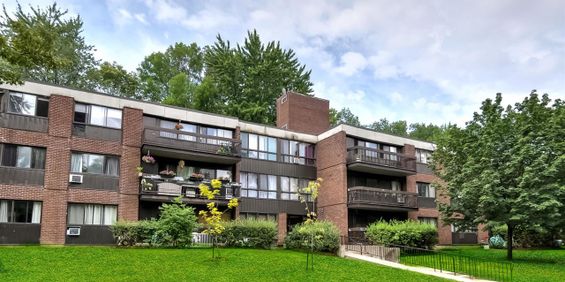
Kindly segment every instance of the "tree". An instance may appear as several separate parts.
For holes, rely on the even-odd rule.
[[[166,97],[162,102],[168,105],[173,105],[182,107],[189,108],[193,107],[193,96],[195,91],[196,85],[190,81],[185,73],[179,73],[169,80],[168,85],[169,93]]]
[[[44,82],[81,88],[92,89],[93,85],[88,79],[87,73],[96,67],[98,62],[93,55],[93,46],[85,43],[85,38],[81,35],[83,22],[79,16],[75,18],[66,18],[67,10],[61,12],[55,3],[45,9],[31,7],[31,13],[25,13],[19,3],[15,14],[10,17],[4,6],[0,24],[0,81],[14,84],[22,83],[24,79],[29,79]]]
[[[201,48],[195,43],[188,45],[180,42],[168,47],[165,52],[155,52],[146,57],[141,63],[137,70],[142,87],[142,98],[146,100],[160,102],[166,99],[168,95],[176,95],[176,98],[170,98],[178,102],[180,94],[187,96],[186,100],[191,100],[192,92],[180,93],[182,92],[170,93],[170,86],[177,87],[174,91],[178,91],[182,84],[187,85],[196,85],[202,80],[203,66],[203,54]],[[185,82],[180,81],[180,74],[184,74]],[[194,90],[194,87],[187,87],[183,90]],[[171,82],[174,77],[175,81]]]
[[[513,232],[516,228],[533,227],[552,229],[564,225],[565,181],[565,111],[563,101],[557,100],[552,104],[546,93],[540,98],[536,92],[532,93],[520,103],[505,108],[501,106],[502,97],[499,93],[494,100],[488,99],[483,102],[480,113],[475,113],[472,120],[466,123],[466,127],[460,128],[455,125],[450,125],[443,136],[437,140],[437,149],[433,155],[432,167],[444,184],[437,184],[451,200],[451,204],[440,204],[440,210],[446,222],[464,228],[485,224],[489,226],[504,224],[508,226],[507,234],[508,244],[507,258],[512,259]]]
[[[368,126],[370,128],[374,130],[382,132],[396,135],[401,136],[406,136],[408,135],[407,130],[407,125],[406,121],[399,120],[399,121],[390,122],[385,118],[383,118],[378,121]]]
[[[263,44],[255,30],[250,32],[242,45],[238,44],[235,48],[231,47],[230,42],[223,40],[219,34],[217,40],[213,45],[206,48],[205,57],[206,76],[210,78],[217,92],[222,94],[225,99],[224,110],[226,114],[236,116],[244,120],[268,124],[273,124],[276,118],[276,100],[284,89],[307,94],[312,93],[312,84],[310,80],[310,71],[306,71],[306,67],[300,64],[293,50],[289,49],[282,49],[279,42],[273,41]]]
[[[354,126],[361,126],[360,121],[359,123],[359,118],[351,112],[349,108],[343,108],[339,111],[331,107],[330,112],[330,125],[333,126],[340,124],[346,124]]]
[[[89,79],[94,85],[95,90],[112,95],[133,98],[140,99],[139,90],[140,84],[136,74],[131,72],[126,71],[123,67],[115,62],[112,63],[104,62],[96,70],[92,70],[88,73]]]
[[[430,142],[435,142],[445,130],[447,127],[446,125],[440,126],[435,125],[430,123],[431,124],[419,123],[413,123],[409,125],[409,130],[408,135],[413,138],[422,140]]]

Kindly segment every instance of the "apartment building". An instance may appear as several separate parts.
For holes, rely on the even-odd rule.
[[[224,182],[217,200],[222,207],[234,196],[240,199],[240,206],[225,217],[272,219],[278,221],[279,242],[293,225],[304,220],[305,206],[297,200],[296,190],[319,177],[324,179],[317,205],[319,217],[335,222],[344,236],[357,237],[367,225],[379,219],[415,219],[438,226],[440,244],[475,243],[486,235],[476,231],[458,231],[443,225],[436,207],[436,201],[448,201],[439,196],[431,185],[435,179],[427,164],[434,144],[345,125],[330,128],[328,119],[329,101],[289,92],[277,99],[277,127],[241,121],[236,118],[44,84],[27,82],[22,85],[0,85],[0,244],[110,244],[114,241],[108,227],[116,220],[136,220],[158,217],[160,205],[179,196],[196,210],[203,209],[208,200],[199,196],[198,184],[216,178]]]

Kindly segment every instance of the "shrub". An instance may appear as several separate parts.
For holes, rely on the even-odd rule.
[[[192,207],[187,206],[182,202],[180,198],[176,198],[171,204],[163,204],[160,208],[161,212],[160,217],[157,221],[156,226],[156,230],[153,235],[152,240],[152,244],[159,246],[178,247],[189,247],[192,243],[192,232],[197,226],[197,218]]]
[[[140,221],[119,221],[113,224],[110,228],[114,237],[116,241],[119,246],[133,246],[144,243],[150,243],[151,239],[157,228],[156,221],[152,220],[144,220]]]
[[[264,220],[247,219],[245,220],[237,220],[228,222],[225,226],[225,230],[220,237],[219,240],[225,243],[226,246],[233,247],[268,248],[272,247],[277,234],[277,222]]]
[[[549,247],[553,246],[555,242],[554,238],[558,238],[560,234],[558,230],[549,230],[532,226],[522,227],[524,226],[519,226],[514,229],[513,240],[513,246],[521,248],[538,247]],[[491,228],[490,231],[492,237],[499,236],[507,241],[507,225],[501,224]]]
[[[335,252],[339,249],[340,241],[339,229],[333,223],[326,221],[317,221],[317,222],[297,224],[285,239],[285,247],[291,249],[303,249],[307,250],[311,248],[313,238],[313,246],[315,251],[328,252]]]
[[[436,227],[430,224],[422,223],[410,220],[406,221],[398,221],[394,220],[390,222],[380,221],[371,224],[367,229],[366,236],[372,243],[390,245],[388,244],[425,248],[432,248],[438,241],[438,233]]]

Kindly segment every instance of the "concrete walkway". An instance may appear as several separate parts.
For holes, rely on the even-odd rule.
[[[343,254],[344,257],[349,258],[361,260],[382,265],[395,268],[400,269],[417,272],[424,274],[457,281],[488,282],[491,280],[485,280],[475,279],[465,275],[459,274],[455,275],[451,272],[445,272],[434,271],[434,269],[425,267],[419,267],[409,266],[372,257],[358,254],[357,253],[345,251]]]

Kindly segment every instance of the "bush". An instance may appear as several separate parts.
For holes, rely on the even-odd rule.
[[[340,236],[338,228],[333,223],[326,221],[318,221],[313,223],[304,223],[296,225],[291,232],[290,231],[285,240],[285,247],[289,249],[301,249],[308,250],[311,248],[312,240],[313,238],[313,243],[314,251],[329,252],[335,252],[339,249],[340,241]]]
[[[225,242],[225,245],[231,247],[240,247],[263,248],[267,249],[272,247],[275,241],[277,233],[277,222],[264,220],[247,219],[245,220],[237,220],[228,222],[225,226],[225,229],[219,239],[220,241]]]
[[[438,243],[438,233],[436,227],[430,224],[422,223],[410,220],[406,221],[397,221],[395,220],[390,222],[380,221],[373,223],[367,228],[366,237],[372,242],[376,244],[409,246],[410,247],[431,248]]]
[[[151,239],[157,228],[156,221],[152,220],[143,220],[141,221],[119,221],[113,224],[110,228],[116,241],[119,246],[133,246],[144,243],[151,243]]]
[[[558,238],[560,234],[558,230],[547,230],[542,228],[538,228],[531,226],[525,227],[519,226],[514,229],[513,236],[513,246],[519,248],[542,247],[549,247],[554,246],[555,242],[555,238]],[[507,241],[507,231],[508,229],[506,224],[501,224],[491,228],[490,231],[492,237],[499,236]]]
[[[152,240],[152,244],[159,246],[176,247],[188,247],[192,245],[192,232],[197,226],[197,218],[192,207],[187,206],[182,202],[180,198],[176,198],[171,204],[163,204],[160,208],[161,212],[160,217],[156,222],[156,230],[153,235]]]

